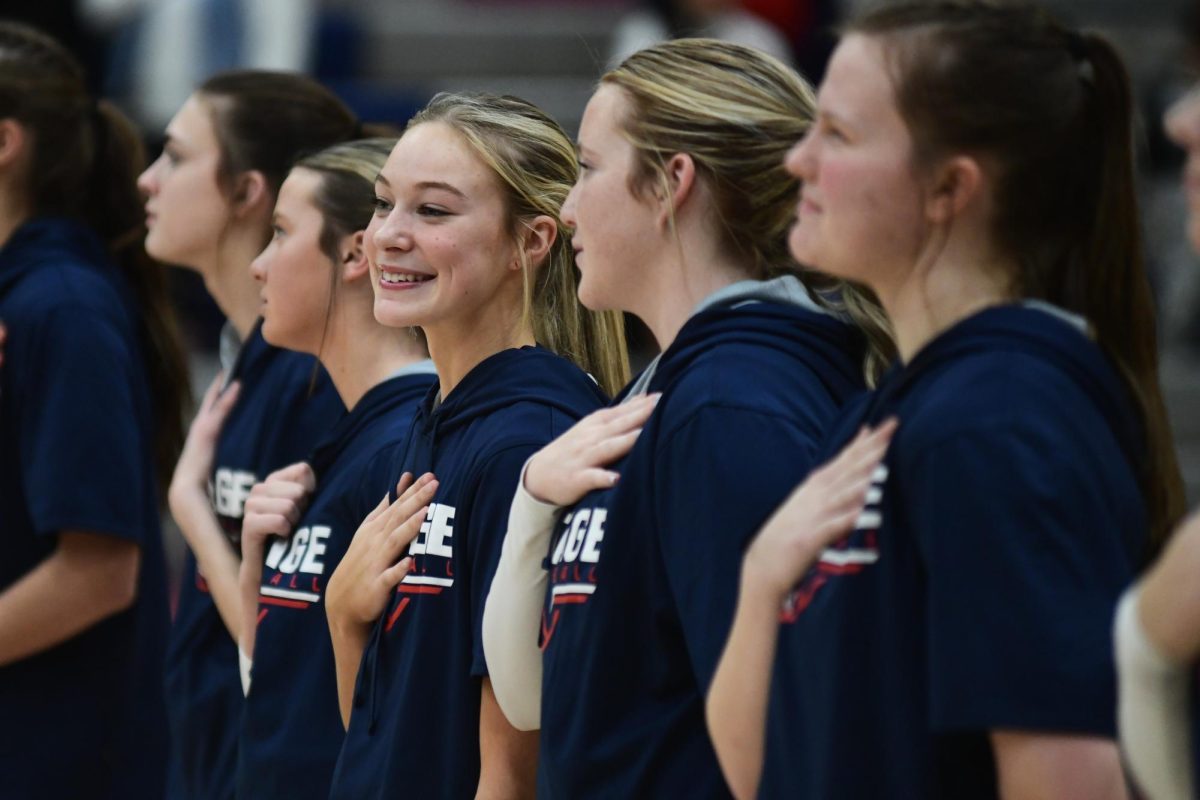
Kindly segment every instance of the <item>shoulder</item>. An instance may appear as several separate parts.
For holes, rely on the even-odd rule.
[[[127,325],[130,320],[130,312],[123,300],[116,284],[118,278],[112,266],[88,264],[77,258],[65,257],[46,261],[31,269],[5,294],[4,313],[6,319],[33,323],[61,312],[65,314],[83,314],[94,320],[99,319],[118,325]],[[104,269],[113,269],[113,275],[106,275]]]

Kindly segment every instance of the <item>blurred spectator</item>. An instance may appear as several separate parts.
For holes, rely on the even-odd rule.
[[[630,12],[619,21],[613,34],[610,63],[615,65],[638,50],[664,40],[686,36],[702,36],[715,38],[753,47],[776,57],[789,64],[794,62],[790,45],[782,32],[775,26],[747,10],[739,0],[648,0]]]

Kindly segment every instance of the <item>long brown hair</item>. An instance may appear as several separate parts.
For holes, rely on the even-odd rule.
[[[142,247],[145,235],[143,202],[135,183],[146,162],[140,136],[130,121],[107,101],[94,101],[88,93],[82,67],[60,44],[38,31],[16,23],[0,22],[0,117],[15,119],[32,132],[32,154],[26,190],[30,209],[35,216],[56,215],[80,220],[97,234],[124,275],[137,303],[154,410],[153,444],[159,492],[165,493],[184,440],[184,419],[189,401],[186,364],[173,310],[168,297],[164,268],[149,258]]]
[[[410,121],[410,126],[432,121],[444,123],[459,133],[496,176],[506,201],[510,234],[516,239],[523,221],[543,214],[556,220],[558,235],[544,263],[535,271],[530,264],[522,264],[525,281],[525,314],[530,318],[536,342],[569,359],[591,374],[608,394],[615,394],[630,378],[622,318],[618,312],[594,312],[582,307],[577,298],[579,275],[569,238],[560,217],[561,208],[577,176],[578,168],[574,145],[556,121],[532,104],[516,97],[481,94],[457,94],[441,93]]]
[[[994,192],[993,241],[1019,264],[1015,287],[1020,296],[1042,299],[1086,317],[1099,343],[1117,365],[1139,407],[1149,454],[1142,476],[1149,509],[1152,542],[1160,543],[1185,509],[1184,493],[1159,383],[1154,303],[1143,259],[1134,175],[1131,93],[1126,69],[1110,43],[1098,35],[1069,30],[1032,3],[993,0],[913,0],[872,10],[847,29],[880,40],[888,60],[898,108],[911,133],[919,164],[959,151],[984,155],[993,167]]]

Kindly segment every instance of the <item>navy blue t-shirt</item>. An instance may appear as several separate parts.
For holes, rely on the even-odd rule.
[[[215,515],[235,548],[240,540],[243,506],[252,486],[275,470],[304,459],[346,411],[327,374],[313,356],[273,347],[262,338],[260,322],[244,342],[228,378],[240,382],[239,398],[224,423],[216,448],[210,490]],[[230,800],[234,795],[237,746],[243,703],[236,646],[220,616],[191,550],[187,551],[176,613],[168,641],[165,689],[173,745],[167,774],[170,800]]]
[[[134,799],[163,797],[167,725],[160,690],[168,613],[153,450],[154,417],[145,365],[144,336],[130,290],[92,232],[66,219],[42,218],[23,224],[0,251],[0,318],[9,330],[0,375],[0,565],[0,592],[9,588],[53,553],[59,531],[84,531],[136,542],[142,552],[134,606],[104,619],[65,642],[0,669],[0,795],[24,800],[80,797]]]
[[[275,539],[265,555],[250,692],[245,704],[238,762],[238,797],[326,800],[344,734],[338,703],[335,662],[323,602],[324,587],[346,551],[359,525],[395,484],[392,460],[394,447],[406,438],[417,407],[437,378],[431,370],[391,378],[368,391],[317,450],[311,462],[319,484],[291,538]]]
[[[541,633],[544,658],[539,795],[549,798],[673,797],[724,798],[729,795],[705,726],[704,699],[731,626],[743,546],[771,512],[810,469],[818,444],[846,398],[864,389],[862,336],[832,315],[792,305],[756,303],[703,311],[691,318],[662,357],[648,388],[663,395],[629,455],[612,467],[622,476],[614,489],[592,492],[562,515],[547,561],[550,577]]]
[[[479,726],[482,679],[487,673],[482,644],[482,616],[485,599],[498,561],[512,498],[525,460],[588,413],[603,406],[607,400],[593,380],[569,362],[539,347],[504,350],[479,363],[436,408],[436,389],[425,399],[406,443],[396,452],[391,481],[407,470],[417,476],[432,470],[440,483],[420,533],[410,550],[416,562],[377,624],[360,666],[350,724],[334,778],[331,798],[474,798],[479,778]]]
[[[853,534],[825,551],[785,606],[770,700],[766,756],[760,792],[763,798],[986,798],[998,796],[989,732],[995,729],[1114,736],[1116,692],[1110,629],[1117,598],[1133,577],[1149,525],[1140,480],[1145,461],[1143,439],[1131,396],[1099,347],[1068,321],[1037,307],[1005,306],[982,311],[944,332],[842,417],[823,450],[822,461],[835,455],[862,425],[897,416],[901,423]]]

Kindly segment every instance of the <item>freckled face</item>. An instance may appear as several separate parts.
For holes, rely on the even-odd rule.
[[[146,197],[147,251],[156,260],[200,270],[210,263],[230,211],[229,202],[219,188],[217,177],[220,152],[210,110],[205,101],[194,95],[188,99],[166,128],[167,140],[162,153],[138,178],[138,187]]]
[[[897,270],[909,269],[919,256],[924,226],[921,186],[913,167],[911,137],[897,109],[882,50],[878,42],[861,35],[849,35],[838,45],[819,91],[817,119],[807,135],[787,154],[787,170],[802,181],[797,221],[790,232],[789,247],[794,257],[801,263],[831,275],[875,286]]]
[[[331,312],[329,303],[333,274],[338,266],[321,250],[319,240],[324,218],[312,201],[322,179],[319,174],[302,167],[292,171],[281,187],[273,216],[273,236],[266,248],[252,263],[252,274],[261,285],[263,336],[272,345],[318,355],[327,314]]]
[[[375,297],[375,317],[388,326],[471,326],[498,302],[510,302],[514,280],[519,284],[512,316],[519,314],[521,272],[511,269],[517,257],[514,241],[506,227],[507,211],[498,180],[458,132],[441,122],[426,122],[409,129],[396,144],[376,182],[376,210],[364,235],[364,249],[369,261]]]
[[[564,204],[561,215],[564,223],[573,229],[572,241],[581,275],[578,297],[591,310],[621,310],[640,314],[640,305],[653,300],[645,288],[648,271],[655,268],[653,254],[660,238],[654,225],[654,211],[646,201],[631,193],[630,182],[636,162],[636,151],[621,130],[621,122],[629,111],[629,102],[622,88],[603,84],[590,99],[581,122],[579,137],[580,175]]]

